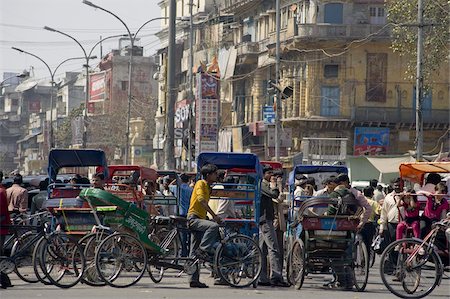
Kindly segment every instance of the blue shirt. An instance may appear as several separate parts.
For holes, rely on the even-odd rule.
[[[191,187],[186,183],[182,183],[180,186],[180,203],[179,201],[180,216],[186,216],[189,209],[191,196],[192,196],[193,188]]]

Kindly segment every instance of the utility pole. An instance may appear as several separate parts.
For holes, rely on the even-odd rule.
[[[281,94],[279,88],[276,88],[276,99],[275,122],[275,140],[274,138],[275,146],[275,160],[279,162],[280,154],[280,138],[281,128],[280,121],[281,99]],[[275,76],[276,84],[279,85],[280,77],[279,72],[280,74],[280,31],[281,27],[280,20],[280,0],[276,0],[276,67],[275,72],[276,72]]]
[[[175,39],[176,19],[176,0],[170,0],[169,5],[169,27],[168,50],[168,59],[167,86],[166,109],[166,138],[164,146],[164,163],[165,169],[175,169],[174,148],[174,109],[176,101],[175,74],[175,51],[176,43]]]
[[[193,91],[193,10],[193,0],[190,0],[189,5],[189,21],[190,25],[189,38],[189,69],[188,73],[189,87],[189,104],[188,127],[189,134],[188,139],[188,166],[187,168],[190,172],[192,168],[192,133],[194,126],[192,122],[196,120],[193,117],[193,108],[195,99]]]
[[[416,81],[416,93],[415,97],[416,103],[416,136],[415,140],[416,146],[416,161],[422,161],[423,147],[423,117],[422,113],[423,91],[423,46],[423,26],[424,28],[423,19],[423,0],[418,0],[418,18],[417,16],[418,24],[417,54]]]

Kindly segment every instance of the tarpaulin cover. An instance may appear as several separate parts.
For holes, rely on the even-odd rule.
[[[339,166],[317,165],[297,165],[291,173],[290,171],[289,178],[289,185],[291,185],[295,183],[295,175],[298,174],[310,174],[324,172],[344,173],[348,173],[348,171],[347,167],[343,166]]]
[[[422,183],[424,178],[425,174],[430,173],[450,173],[450,162],[413,162],[409,163],[404,163],[400,164],[399,169],[401,178],[415,183]]]
[[[208,152],[203,152],[198,156],[197,161],[197,171],[200,172],[202,166],[206,164],[214,164],[220,169],[242,168],[245,169],[254,169],[256,174],[260,177],[262,177],[262,167],[260,163],[259,159],[256,155],[248,153],[230,153]]]
[[[103,166],[105,177],[107,177],[107,162],[105,154],[102,150],[84,149],[54,149],[49,152],[48,167],[48,174],[51,181],[55,181],[59,170],[65,167],[80,167],[99,166]]]

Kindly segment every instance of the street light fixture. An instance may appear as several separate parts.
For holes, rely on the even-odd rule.
[[[4,83],[9,80],[13,78],[24,78],[29,76],[29,72],[25,71],[24,71],[20,74],[16,74],[16,75],[5,78],[4,80],[0,82],[0,86],[3,86]]]
[[[130,123],[131,117],[132,83],[133,61],[133,57],[134,43],[137,35],[142,28],[149,23],[156,20],[167,19],[167,17],[159,17],[151,19],[146,22],[139,27],[135,34],[132,34],[129,28],[123,20],[118,16],[114,13],[87,0],[83,0],[82,3],[92,7],[103,11],[111,15],[121,22],[127,30],[131,45],[131,48],[129,52],[129,64],[128,71],[129,69],[128,80],[128,93],[127,122],[126,137],[125,160],[125,164],[129,164],[130,140]]]
[[[68,61],[79,59],[83,59],[83,57],[79,57],[71,58],[67,59],[62,62],[52,71],[50,67],[43,59],[38,56],[34,54],[21,49],[20,48],[12,47],[12,49],[24,54],[26,54],[34,57],[41,61],[47,68],[49,72],[51,80],[50,104],[50,118],[49,145],[49,149],[51,149],[55,147],[54,137],[53,126],[53,95],[55,83],[55,80],[54,80],[56,72],[62,64],[63,64]],[[95,56],[91,57],[89,58],[95,58]]]

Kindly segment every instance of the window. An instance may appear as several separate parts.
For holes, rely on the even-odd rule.
[[[366,85],[366,101],[375,102],[386,102],[386,96],[387,64],[387,53],[367,53],[367,62]]]
[[[341,3],[329,3],[324,5],[324,23],[338,24],[342,24],[343,22],[343,4]]]
[[[128,86],[127,85],[128,81],[121,81],[121,89],[122,91],[126,91]]]
[[[321,89],[321,106],[320,115],[323,116],[339,116],[340,114],[340,90],[339,86],[323,86]]]
[[[327,78],[336,78],[338,77],[339,67],[338,65],[333,64],[329,64],[324,66],[324,77]]]
[[[370,24],[381,25],[385,24],[386,22],[385,8],[383,7],[371,7],[369,8]]]

